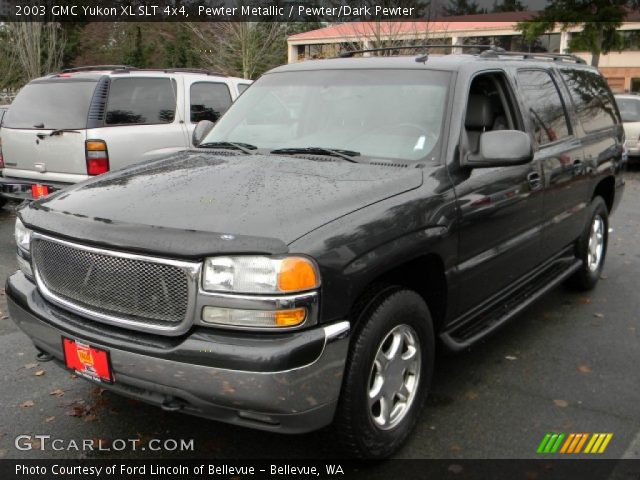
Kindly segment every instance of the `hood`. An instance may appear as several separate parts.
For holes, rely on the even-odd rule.
[[[133,166],[77,185],[31,204],[20,212],[25,224],[63,236],[119,246],[162,251],[191,256],[217,252],[246,252],[284,253],[288,244],[314,229],[356,210],[422,185],[422,169],[386,165],[354,164],[337,159],[325,161],[270,155],[218,155],[195,151],[186,151],[161,160]]]

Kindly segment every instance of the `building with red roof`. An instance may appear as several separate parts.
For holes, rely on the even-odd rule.
[[[445,17],[429,21],[357,22],[331,24],[323,28],[293,35],[288,38],[288,63],[310,59],[336,56],[345,51],[374,48],[380,46],[416,45],[425,43],[451,45],[493,44],[512,51],[567,53],[571,35],[580,30],[580,25],[563,31],[559,27],[530,43],[526,42],[516,27],[517,23],[533,19],[536,12],[526,11],[471,15],[460,17]],[[624,49],[600,56],[599,67],[614,91],[640,91],[640,12],[632,11],[620,29],[624,39]],[[591,55],[587,52],[572,52],[591,63]],[[440,53],[447,53],[455,49],[440,49]]]

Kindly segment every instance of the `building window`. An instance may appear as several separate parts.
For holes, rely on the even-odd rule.
[[[636,51],[640,50],[640,30],[627,30],[625,31],[621,31],[619,32],[622,37],[622,50],[632,51]]]
[[[558,53],[560,50],[560,33],[553,33],[540,36],[532,42],[528,42],[520,35],[481,36],[475,37],[468,37],[464,38],[464,45],[495,45],[509,51],[540,52],[547,52]]]

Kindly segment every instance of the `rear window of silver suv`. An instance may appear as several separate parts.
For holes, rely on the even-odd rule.
[[[89,107],[96,84],[96,80],[82,79],[51,79],[53,80],[34,81],[24,87],[17,96],[10,109],[5,116],[3,126],[7,128],[28,129],[82,129],[86,128]]]

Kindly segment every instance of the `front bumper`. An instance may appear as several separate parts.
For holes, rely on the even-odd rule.
[[[109,351],[115,379],[115,384],[99,384],[104,388],[161,407],[229,423],[285,433],[302,433],[318,429],[332,422],[340,391],[348,346],[349,323],[345,321],[298,332],[291,332],[274,336],[263,334],[248,339],[246,334],[202,328],[179,338],[159,338],[154,335],[137,333],[89,321],[55,306],[44,300],[33,283],[18,271],[7,280],[6,291],[10,316],[19,328],[29,336],[38,349],[52,356],[59,365],[64,363],[61,338],[65,336]]]

